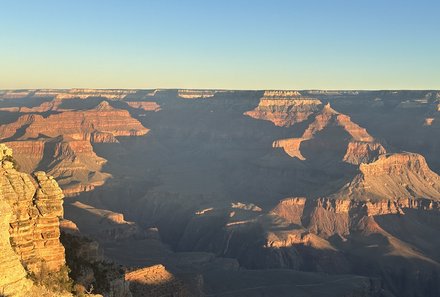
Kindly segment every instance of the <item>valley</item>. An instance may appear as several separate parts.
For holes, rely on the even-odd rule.
[[[153,270],[181,290],[183,296],[379,296],[415,297],[440,295],[440,261],[438,233],[440,225],[440,126],[440,91],[291,91],[169,90],[114,90],[69,89],[0,91],[0,142],[11,148],[18,168],[24,175],[44,170],[58,182],[64,194],[64,221],[60,227],[87,236],[98,243],[104,257],[137,272],[125,275],[132,282]],[[140,293],[148,282],[141,284],[133,290]],[[136,270],[141,267],[154,267],[149,270]]]

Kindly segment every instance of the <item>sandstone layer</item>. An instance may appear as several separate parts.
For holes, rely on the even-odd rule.
[[[300,92],[292,91],[265,91],[265,92],[258,105],[255,109],[245,112],[244,114],[255,119],[267,120],[272,122],[277,126],[284,127],[288,127],[307,120],[309,116],[319,111],[319,108],[322,103],[318,99],[301,96]]]
[[[332,196],[342,199],[367,200],[371,200],[375,201],[380,200],[415,198],[427,198],[435,200],[440,200],[440,177],[430,169],[424,157],[418,154],[412,153],[398,153],[382,155],[373,163],[360,165],[360,173],[348,184]]]
[[[160,105],[155,102],[151,101],[125,101],[129,106],[134,108],[141,109],[145,111],[159,111],[160,109]]]
[[[16,171],[12,156],[12,150],[1,143],[0,148],[0,180],[1,236],[1,256],[0,265],[3,267],[0,271],[0,291],[8,296],[22,296],[32,288],[32,282],[27,278],[29,274],[36,275],[60,271],[65,264],[64,248],[60,242],[59,218],[63,216],[62,200],[63,194],[55,180],[43,172],[37,172],[32,176]]]
[[[0,126],[0,138],[6,141],[7,145],[13,148],[15,152],[15,158],[19,161],[22,170],[28,173],[41,169],[56,177],[66,194],[71,195],[85,191],[89,191],[103,184],[111,175],[100,171],[106,160],[96,155],[91,143],[118,143],[117,136],[138,136],[145,135],[149,130],[138,121],[130,116],[128,111],[111,107],[107,101],[103,101],[94,108],[86,110],[65,110],[57,109],[58,113],[51,114],[46,117],[33,113],[22,115],[14,122]],[[55,107],[59,105],[60,99],[44,103],[36,109],[43,112],[42,106],[53,111]],[[20,112],[36,112],[35,108],[27,110],[20,108]],[[156,105],[146,104],[157,109]]]
[[[306,142],[310,141],[316,137],[320,137],[323,132],[330,129],[339,128],[350,138],[345,149],[345,154],[343,158],[345,162],[357,165],[363,162],[367,163],[375,160],[380,154],[384,154],[386,151],[383,146],[379,143],[363,128],[351,121],[350,117],[335,111],[328,103],[322,109],[314,118],[314,120],[306,129],[300,138],[291,138],[278,140],[273,143],[273,148],[283,148],[286,153],[290,156],[302,160],[306,160],[302,147]],[[324,150],[331,148],[335,145],[339,147],[344,145],[344,139],[336,139],[331,135],[327,136],[329,142],[325,142],[319,143],[319,149]],[[341,137],[336,135],[336,138]]]

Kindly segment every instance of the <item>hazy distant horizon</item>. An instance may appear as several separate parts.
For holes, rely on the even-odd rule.
[[[386,92],[390,92],[397,91],[395,92],[408,91],[440,91],[440,89],[386,89],[321,89],[317,88],[307,89],[299,89],[285,88],[275,89],[271,88],[261,89],[238,89],[216,88],[175,88],[177,87],[169,88],[156,88],[152,87],[142,88],[103,88],[81,87],[69,87],[65,88],[27,88],[5,89],[0,89],[1,92],[8,91],[31,90],[76,90],[74,89],[83,90],[132,90],[136,91],[159,90],[167,91],[190,90],[225,91],[261,92],[268,91],[287,91],[310,92],[314,91],[335,92],[378,92],[382,91]]]

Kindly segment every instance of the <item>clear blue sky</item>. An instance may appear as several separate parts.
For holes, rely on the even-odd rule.
[[[0,89],[21,88],[63,88],[80,87],[103,88],[213,88],[246,89],[440,89],[440,0],[320,0],[265,0],[174,0],[38,0],[0,0]]]

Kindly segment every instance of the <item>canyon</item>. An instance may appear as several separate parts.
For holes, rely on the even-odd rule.
[[[0,209],[2,213],[0,266],[11,271],[9,280],[0,279],[0,285],[10,296],[37,286],[25,276],[41,269],[42,261],[49,270],[58,271],[67,264],[76,283],[88,291],[92,283],[105,296],[159,296],[173,293],[177,296],[293,296],[392,296],[415,297],[440,295],[440,261],[438,233],[440,225],[440,142],[438,126],[440,91],[350,91],[276,90],[254,91],[210,90],[112,90],[70,89],[66,90],[12,90],[0,92],[0,141],[3,145]],[[102,270],[112,271],[103,279],[99,276]]]

